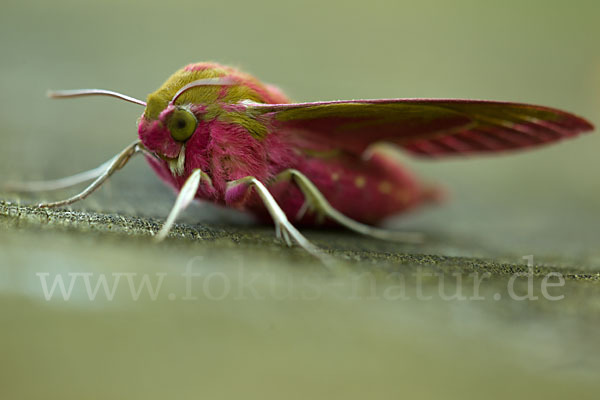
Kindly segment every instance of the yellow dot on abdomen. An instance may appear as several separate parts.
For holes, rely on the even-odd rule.
[[[365,177],[361,176],[357,176],[359,177],[356,177],[354,182],[356,186],[356,187],[361,188],[365,186],[366,181]]]
[[[392,186],[390,182],[386,181],[382,181],[378,186],[378,190],[382,193],[384,194],[388,194],[391,192],[392,188]]]
[[[334,181],[338,181],[339,179],[339,174],[337,173],[332,173],[331,176],[331,180]]]

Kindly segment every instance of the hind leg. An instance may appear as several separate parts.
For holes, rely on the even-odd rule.
[[[316,212],[320,219],[327,217],[341,225],[349,229],[364,235],[386,240],[410,243],[419,243],[423,241],[423,235],[419,233],[393,231],[389,230],[381,229],[358,222],[348,217],[341,213],[333,207],[315,185],[303,174],[299,171],[294,169],[288,169],[277,175],[273,183],[284,181],[293,181],[300,189],[305,197],[305,201],[297,217],[299,220],[306,211]]]
[[[292,240],[294,241],[305,250],[322,261],[325,265],[331,265],[332,261],[329,256],[303,236],[289,221],[286,215],[264,184],[254,177],[250,176],[238,180],[229,182],[228,184],[226,197],[238,197],[240,194],[240,189],[243,191],[255,189],[265,207],[269,213],[275,225],[276,235],[279,238],[283,238],[288,246],[292,246]]]

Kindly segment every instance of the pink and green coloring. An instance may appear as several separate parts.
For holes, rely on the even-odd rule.
[[[425,185],[398,162],[398,152],[404,152],[421,158],[438,158],[518,150],[559,141],[593,129],[592,125],[584,119],[564,111],[542,106],[492,101],[448,99],[397,99],[347,100],[293,103],[279,90],[235,69],[212,63],[189,64],[174,74],[155,92],[148,96],[147,102],[113,91],[101,89],[81,89],[49,92],[51,98],[65,98],[100,95],[114,97],[146,107],[138,126],[139,138],[99,168],[50,182],[35,182],[19,186],[28,191],[65,188],[93,180],[82,192],[65,200],[38,204],[39,207],[60,207],[85,199],[135,155],[143,153],[157,174],[178,192],[177,199],[167,219],[155,238],[160,241],[166,238],[179,213],[195,198],[251,212],[260,218],[273,220],[276,235],[292,246],[292,240],[327,264],[329,259],[296,229],[290,220],[303,225],[338,224],[359,233],[379,238],[413,243],[423,241],[420,233],[392,232],[370,227],[385,218],[441,199],[441,191],[435,186]]]
[[[253,176],[265,183],[290,220],[294,220],[304,201],[304,196],[292,181],[271,182],[282,171],[292,168],[300,171],[310,179],[337,210],[357,221],[373,224],[390,215],[396,214],[437,198],[437,191],[423,185],[409,172],[384,152],[374,152],[368,160],[364,159],[362,152],[352,149],[361,143],[353,144],[350,138],[343,145],[337,140],[331,141],[310,130],[310,119],[301,112],[279,116],[277,112],[256,110],[254,104],[290,104],[288,99],[275,87],[263,84],[251,76],[231,68],[209,63],[198,63],[189,65],[173,74],[158,90],[148,96],[147,106],[139,124],[139,137],[145,147],[161,158],[146,157],[161,178],[178,191],[192,171],[199,168],[211,178],[213,185],[201,185],[196,198],[250,211],[264,219],[270,218],[262,203],[255,194],[242,190],[227,190],[227,183],[248,176]],[[197,119],[197,126],[188,138],[177,140],[176,128],[170,129],[179,109],[189,110]],[[169,102],[182,87],[195,81],[211,78],[225,78],[233,83],[226,85],[210,85],[195,87],[182,94],[173,105]],[[316,222],[314,215],[309,213],[302,218],[299,224],[312,224]],[[313,111],[309,117],[316,115],[326,116],[327,108]],[[309,122],[305,128],[299,121]],[[184,164],[178,171],[177,163]],[[331,123],[333,129],[340,128]]]
[[[277,175],[288,169],[298,170],[311,180],[334,208],[349,218],[368,224],[374,224],[391,215],[400,213],[440,198],[440,191],[423,183],[397,161],[396,152],[401,151],[420,157],[435,158],[516,150],[558,141],[592,129],[592,125],[584,119],[563,111],[541,106],[502,102],[448,99],[385,99],[291,103],[280,90],[238,70],[212,63],[189,64],[174,74],[155,93],[149,94],[146,109],[139,123],[139,137],[145,148],[154,154],[147,159],[160,177],[178,191],[194,170],[201,169],[210,179],[212,184],[202,183],[195,198],[250,211],[261,218],[270,218],[257,194],[242,187],[228,188],[228,183],[249,176],[255,177],[267,187],[289,219],[294,221],[306,200],[294,182],[276,180]],[[321,222],[309,213],[302,216],[299,223],[309,225]]]

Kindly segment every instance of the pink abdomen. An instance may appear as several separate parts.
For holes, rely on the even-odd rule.
[[[406,211],[429,199],[429,190],[425,191],[419,182],[407,171],[398,164],[377,153],[367,161],[351,155],[337,155],[330,157],[305,157],[295,167],[310,179],[323,194],[333,207],[345,215],[357,221],[369,224],[376,224],[386,217]],[[295,184],[286,182],[270,185],[269,189],[290,220],[294,222],[304,202],[304,197]],[[314,214],[306,214],[298,223],[302,225],[313,225],[317,222]],[[258,209],[256,214],[262,214]]]

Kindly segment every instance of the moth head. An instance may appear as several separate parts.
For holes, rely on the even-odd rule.
[[[151,151],[156,153],[160,156],[169,157],[175,157],[182,146],[192,138],[200,126],[199,121],[202,118],[201,111],[191,105],[176,105],[170,104],[162,110],[156,119],[149,119],[144,113],[138,122],[138,134],[140,139],[146,148]]]
[[[256,91],[246,84],[249,78],[240,75],[230,68],[211,63],[191,64],[176,72],[159,88],[148,96],[146,102],[117,92],[97,89],[87,89],[50,92],[49,97],[60,98],[99,95],[114,97],[143,106],[145,110],[138,120],[138,136],[144,148],[158,160],[162,159],[176,175],[182,175],[184,166],[186,146],[195,150],[202,149],[206,144],[206,140],[201,133],[206,132],[208,108],[218,102],[235,103],[243,98],[261,102],[261,97]]]
[[[186,83],[178,82],[178,86],[169,85],[165,85],[155,92],[149,95],[145,111],[139,121],[138,130],[139,137],[145,147],[159,157],[171,162],[175,159],[180,159],[187,143],[192,141],[196,146],[201,139],[197,137],[206,125],[204,119],[207,108],[207,103],[202,102],[201,98],[205,97],[230,83],[224,78],[207,78]]]

